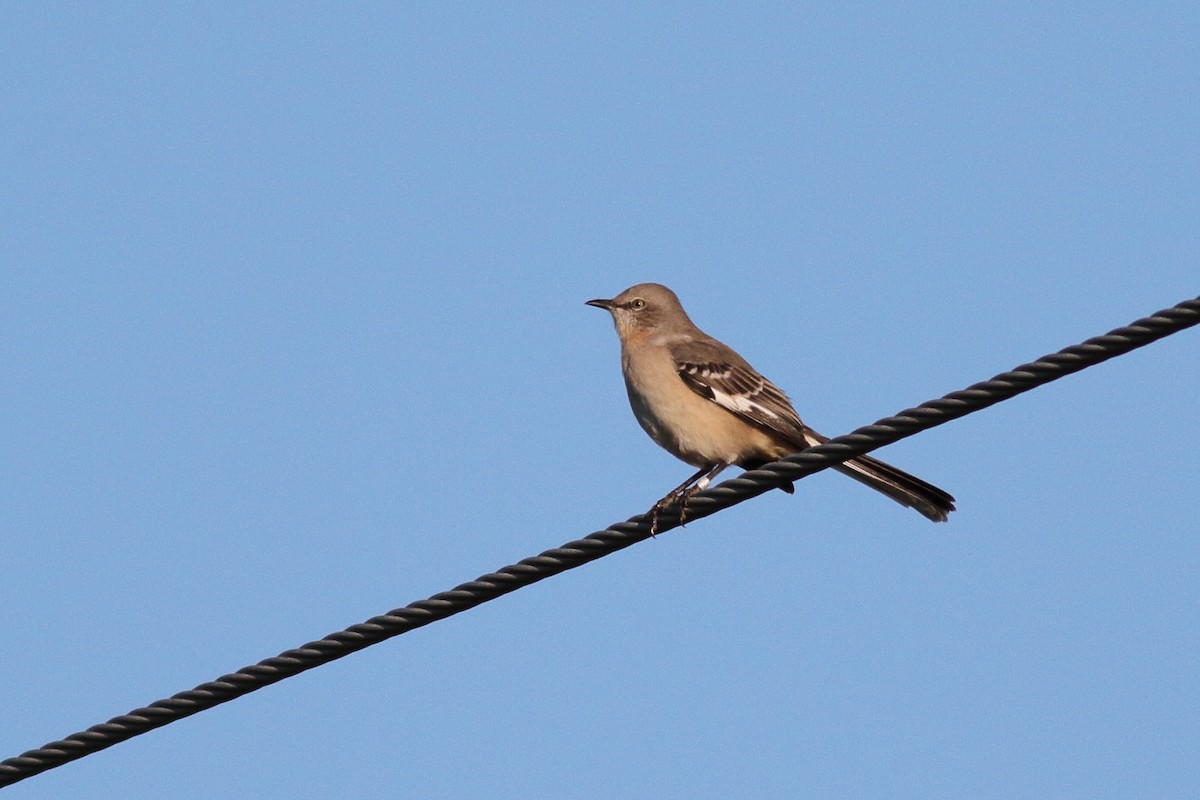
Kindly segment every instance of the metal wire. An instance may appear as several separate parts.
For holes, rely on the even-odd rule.
[[[418,601],[146,706],[0,762],[0,787],[4,787],[345,656],[372,645],[474,607],[515,590],[631,546],[651,536],[649,515],[642,514],[423,600]],[[966,388],[925,403],[710,488],[688,501],[687,520],[703,517],[830,466],[974,412],[1200,323],[1200,298],[1196,298]],[[664,509],[658,520],[659,534],[679,525],[678,512]]]

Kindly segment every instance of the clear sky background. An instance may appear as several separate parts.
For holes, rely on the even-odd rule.
[[[648,279],[674,286],[699,326],[737,348],[791,395],[806,422],[833,436],[1200,293],[1200,14],[1195,3],[859,4],[7,4],[0,20],[0,533],[3,537],[0,758],[7,757],[639,513],[692,470],[652,445],[626,407],[611,321],[582,302]],[[817,476],[590,565],[12,787],[12,798],[415,797],[843,798],[1184,797],[1200,793],[1199,331],[1191,331],[878,453],[955,494],[961,510],[939,527],[834,473]]]

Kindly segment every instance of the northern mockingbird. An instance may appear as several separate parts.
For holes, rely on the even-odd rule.
[[[587,304],[610,312],[621,342],[621,363],[630,404],[639,424],[658,445],[699,470],[658,502],[652,510],[652,527],[656,527],[658,511],[676,501],[680,502],[683,516],[688,496],[707,487],[718,474],[732,464],[749,470],[829,440],[803,423],[784,393],[729,347],[704,333],[692,323],[673,291],[656,283],[635,285],[611,299],[592,299]],[[937,522],[944,521],[955,508],[953,497],[941,489],[865,454],[836,465],[835,469]],[[779,487],[791,494],[795,489],[789,484]]]

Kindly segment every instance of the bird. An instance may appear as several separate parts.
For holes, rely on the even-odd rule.
[[[651,439],[680,460],[699,469],[652,507],[652,535],[656,530],[660,511],[678,502],[681,523],[685,521],[687,498],[706,488],[717,475],[732,465],[749,470],[829,440],[802,421],[786,394],[731,348],[700,330],[687,314],[674,291],[658,283],[640,283],[609,299],[591,299],[586,305],[609,311],[620,339],[622,372],[633,415]],[[873,457],[861,454],[832,468],[937,522],[944,522],[955,508],[955,499],[942,489]],[[791,483],[779,487],[793,494]]]

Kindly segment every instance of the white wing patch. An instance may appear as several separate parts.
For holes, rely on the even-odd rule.
[[[730,394],[710,384],[714,402],[736,413],[748,415],[761,414],[778,420],[780,416],[775,410],[754,401],[753,396],[744,394]]]

